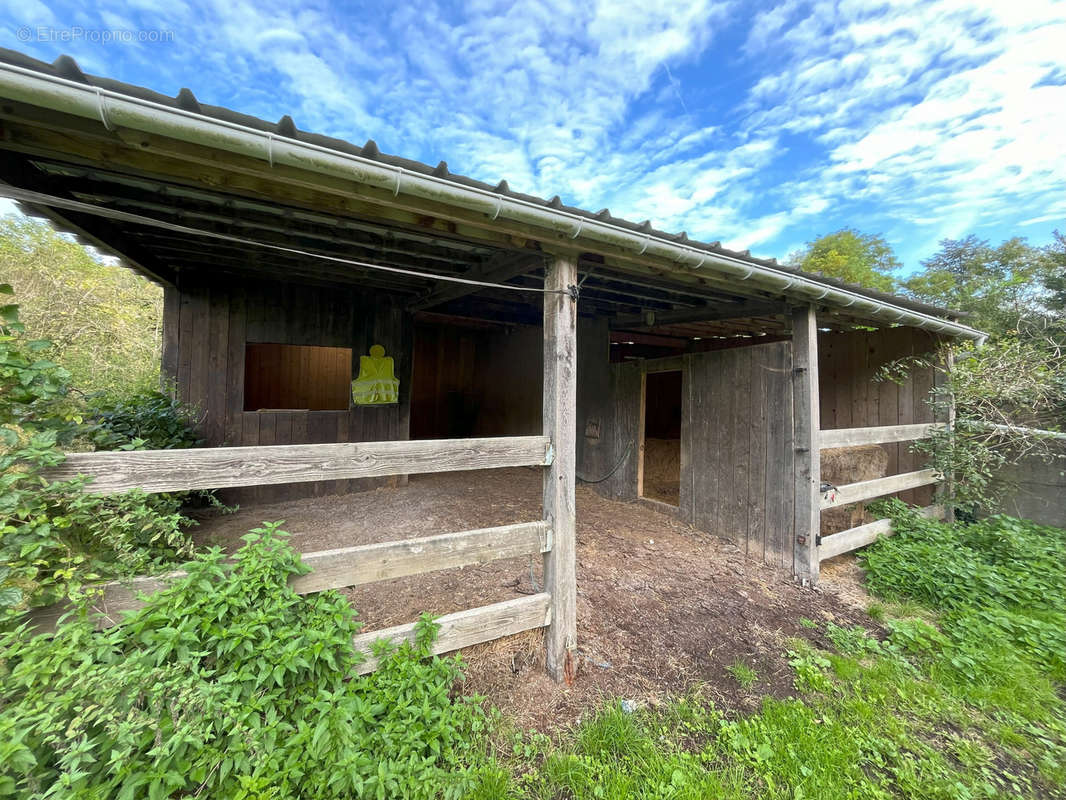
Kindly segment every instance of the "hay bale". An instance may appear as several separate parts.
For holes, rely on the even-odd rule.
[[[888,454],[883,447],[876,445],[864,445],[855,447],[825,449],[821,451],[821,479],[823,483],[842,485],[882,477],[887,474]],[[873,516],[867,513],[863,502],[823,511],[821,515],[821,534],[826,535],[849,529],[873,520]]]
[[[658,439],[650,437],[645,439],[643,482],[643,496],[674,505],[679,504],[680,476],[680,439]]]

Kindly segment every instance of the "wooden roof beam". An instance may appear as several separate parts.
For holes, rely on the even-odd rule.
[[[711,322],[762,316],[773,316],[786,313],[787,309],[784,304],[756,302],[746,302],[724,307],[717,305],[671,311],[650,311],[632,315],[620,315],[609,322],[610,329],[649,328],[664,325],[671,325],[702,322]]]
[[[465,279],[494,283],[504,283],[528,272],[544,265],[544,255],[538,252],[525,251],[523,252],[505,252],[496,254],[481,264],[474,266],[459,276]],[[468,284],[459,284],[449,282],[434,289],[408,306],[408,310],[412,312],[423,310],[463,297],[481,290],[480,286]]]

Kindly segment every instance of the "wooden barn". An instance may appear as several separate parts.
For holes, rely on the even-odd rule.
[[[545,555],[545,592],[503,609],[476,609],[444,626],[444,643],[456,646],[531,627],[547,626],[549,672],[561,679],[575,645],[574,486],[580,479],[612,499],[649,504],[704,530],[741,542],[747,554],[815,582],[820,560],[872,541],[888,523],[864,521],[823,537],[822,512],[896,492],[929,507],[936,478],[906,445],[938,424],[928,400],[935,371],[915,371],[901,383],[874,380],[878,367],[902,356],[929,352],[942,337],[982,337],[948,311],[842,283],[598,211],[594,213],[453,174],[444,162],[432,166],[381,153],[373,140],[360,146],[299,130],[289,116],[272,123],[201,103],[185,88],[175,97],[85,74],[67,56],[49,64],[0,50],[0,192],[164,286],[163,368],[181,398],[200,408],[205,450],[72,455],[63,469],[96,476],[92,490],[218,488],[235,492],[242,502],[356,491],[431,471],[536,465],[544,470],[544,518],[502,529],[462,532],[462,543],[420,564],[421,572],[519,546]],[[820,475],[825,449],[875,448],[873,473]]]

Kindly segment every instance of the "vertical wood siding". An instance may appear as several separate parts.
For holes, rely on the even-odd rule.
[[[734,539],[750,557],[791,570],[793,562],[792,533],[794,508],[792,425],[791,342],[776,343],[685,355],[682,364],[682,388],[680,517],[703,530]],[[611,365],[609,399],[614,411],[606,416],[600,439],[611,468],[629,453],[620,469],[597,490],[614,499],[632,500],[637,497],[637,454],[640,423],[642,363],[624,362]]]
[[[412,323],[399,298],[383,293],[364,292],[354,288],[328,288],[271,282],[227,282],[183,273],[176,288],[165,290],[163,371],[174,380],[180,398],[197,409],[200,432],[208,446],[288,444],[407,439],[410,407]],[[247,342],[352,348],[352,376],[358,374],[358,359],[374,344],[381,344],[394,359],[400,386],[399,404],[331,411],[244,412],[245,351]],[[231,499],[242,502],[325,494],[368,488],[397,479],[375,479],[257,488],[235,491]]]
[[[912,424],[935,421],[930,394],[936,377],[934,368],[912,370],[901,384],[886,380],[877,380],[878,370],[884,365],[903,357],[929,354],[936,346],[936,339],[932,334],[913,328],[897,328],[841,333],[823,333],[819,337],[820,403],[821,429],[834,429]],[[911,442],[879,445],[888,453],[887,475],[919,470],[924,467],[923,457],[911,451]],[[923,487],[897,495],[907,502],[924,506],[932,503],[934,487]]]
[[[792,529],[794,504],[792,427],[791,342],[769,344],[686,355],[686,407],[683,412],[683,444],[688,475],[682,474],[681,517],[700,528],[736,541],[749,557],[783,568],[793,567]]]

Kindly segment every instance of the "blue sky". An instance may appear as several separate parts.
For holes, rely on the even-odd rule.
[[[659,227],[781,258],[815,236],[846,226],[885,235],[911,271],[942,239],[974,233],[996,241],[1015,234],[1046,244],[1053,228],[1066,229],[1066,2],[1011,0],[981,2],[788,0],[775,4],[704,0],[657,3],[555,1],[509,5],[480,0],[397,5],[285,0],[135,0],[123,4],[58,0],[0,0],[5,19],[0,44],[50,61],[63,52],[74,56],[85,70],[172,94],[187,86],[202,100],[273,120],[290,113],[300,128],[362,142],[372,137],[381,149],[493,182],[505,177],[512,188],[639,220],[650,218]],[[99,31],[147,31],[147,41],[101,42]]]

